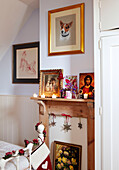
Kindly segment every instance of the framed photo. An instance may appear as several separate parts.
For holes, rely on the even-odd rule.
[[[54,170],[65,169],[63,168],[68,169],[81,170],[81,166],[82,150],[82,146],[78,145],[74,145],[74,144],[67,143],[56,141],[54,141],[54,168],[53,168]]]
[[[55,69],[53,70],[41,70],[40,73],[40,81],[39,92],[39,96],[43,95],[43,94],[47,97],[52,97],[53,93],[54,94],[58,97],[60,97],[60,90],[63,86],[63,81],[59,79],[61,72],[62,74],[62,69]]]
[[[75,95],[76,95],[78,91],[76,90],[78,90],[77,83],[77,76],[71,75],[66,75],[64,83],[66,89],[70,90],[72,93],[72,98],[76,98]]]
[[[39,83],[39,42],[31,42],[33,43],[29,43],[13,45],[13,83]]]
[[[56,9],[49,11],[48,12],[48,54],[49,56],[56,55],[60,55],[75,54],[84,53],[84,3],[83,3],[75,5],[62,8]]]
[[[81,89],[83,94],[89,94],[90,97],[88,98],[90,98],[94,90],[94,73],[80,73],[80,74],[79,78],[80,76],[79,89]]]

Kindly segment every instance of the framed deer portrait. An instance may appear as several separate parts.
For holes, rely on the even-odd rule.
[[[15,83],[39,83],[39,42],[34,42],[30,43],[20,44],[13,45],[13,78],[12,82]]]

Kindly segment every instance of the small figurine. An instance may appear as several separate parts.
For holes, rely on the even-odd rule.
[[[39,145],[41,145],[44,141],[44,130],[45,128],[43,124],[42,125],[42,121],[41,123],[37,123],[35,127],[36,131],[39,133],[38,137]]]
[[[41,123],[37,123],[35,126],[35,130],[39,133],[38,138],[39,143],[39,147],[36,148],[35,151],[34,150],[31,156],[31,162],[34,169],[41,170],[47,169],[48,170],[52,170],[52,167],[50,158],[49,153],[50,155],[50,151],[45,143],[45,137],[46,133],[44,125],[42,123],[41,121]]]

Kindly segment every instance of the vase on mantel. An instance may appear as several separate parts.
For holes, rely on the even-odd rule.
[[[68,90],[66,92],[66,98],[68,99],[72,99],[72,91]]]

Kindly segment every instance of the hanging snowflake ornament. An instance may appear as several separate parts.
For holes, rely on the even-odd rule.
[[[61,115],[66,117],[66,121],[64,125],[63,123],[63,130],[67,132],[70,130],[71,130],[71,125],[67,124],[69,123],[69,118],[73,118],[71,116],[63,113]]]
[[[83,127],[82,128],[81,118],[79,116],[79,121],[78,126],[81,130]]]
[[[50,126],[54,126],[52,127],[56,126],[56,122],[54,120],[56,117],[57,116],[53,113],[51,113],[50,116],[52,116],[52,120],[49,125]]]
[[[64,131],[68,132],[68,130],[71,130],[71,125],[70,125],[67,123],[62,125],[64,126],[63,129]]]

